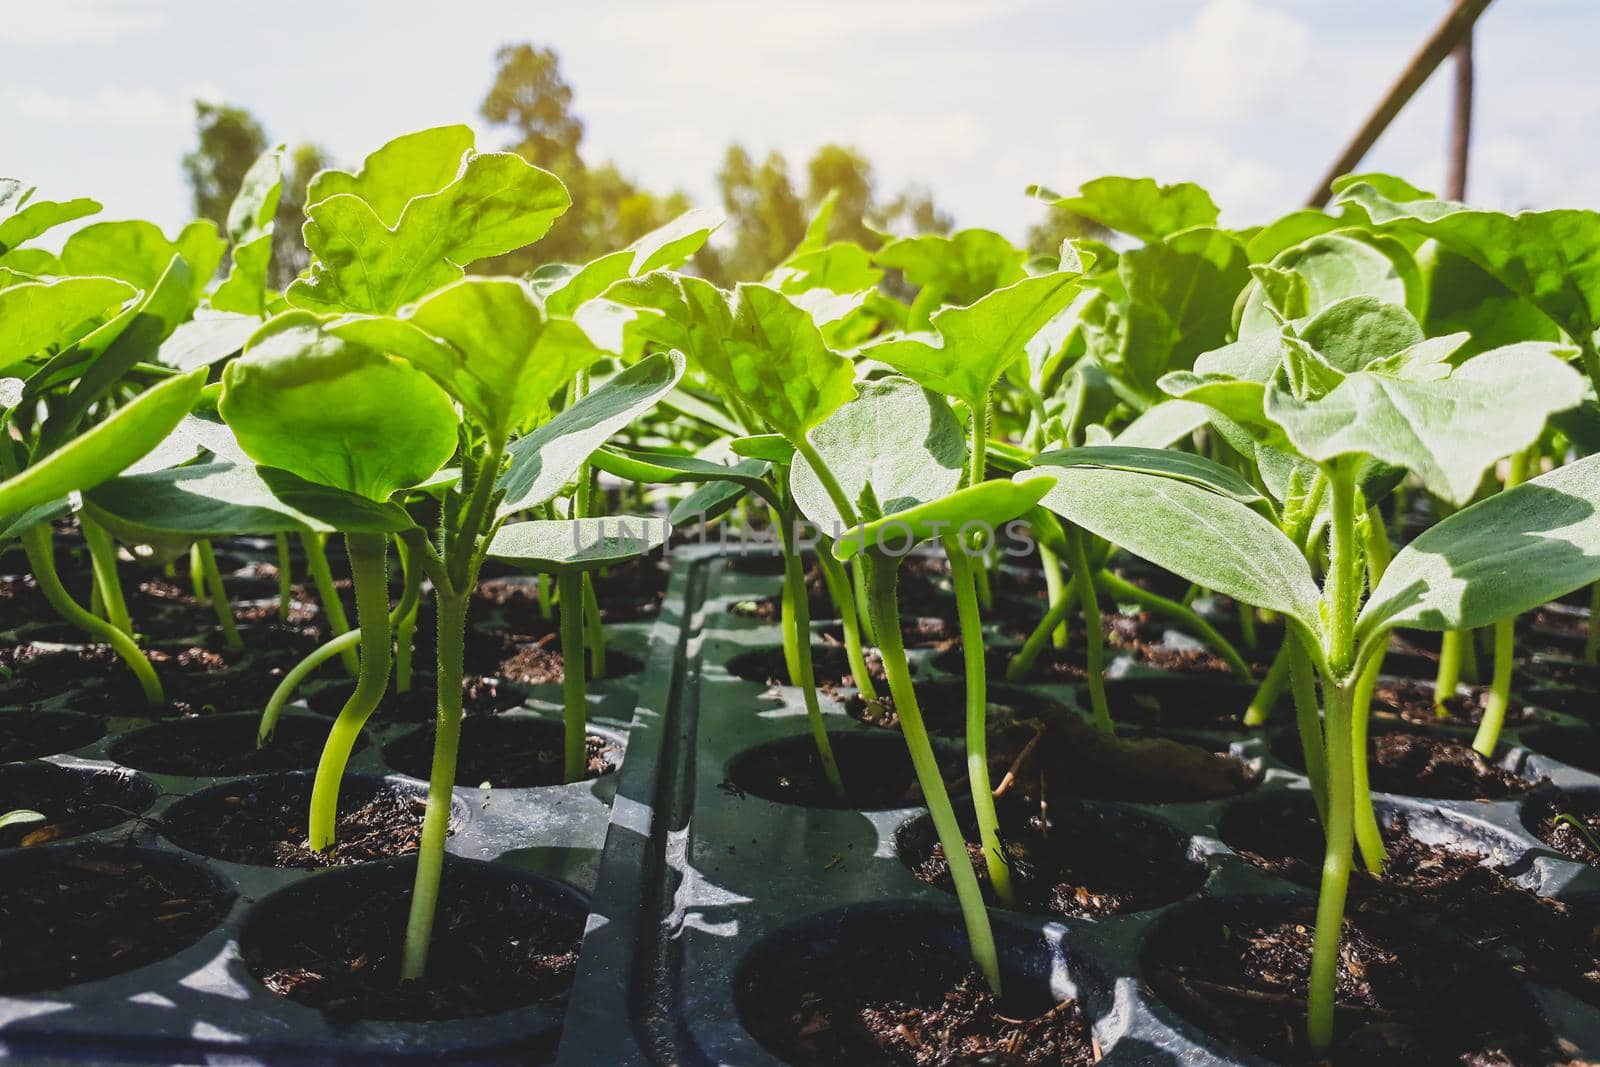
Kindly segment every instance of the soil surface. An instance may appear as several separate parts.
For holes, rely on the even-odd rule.
[[[831,747],[846,793],[841,797],[828,782],[817,747],[809,733],[745,750],[731,762],[726,780],[719,786],[731,796],[740,797],[749,794],[776,802],[809,807],[854,810],[888,810],[922,805],[922,794],[906,745],[900,738],[889,735],[863,735],[829,731]],[[935,748],[947,779],[959,772],[960,758]]]
[[[179,802],[162,818],[162,832],[172,843],[207,856],[236,863],[283,868],[310,868],[347,865],[414,853],[418,848],[425,809],[425,794],[379,780],[346,776],[340,790],[335,843],[321,854],[307,846],[307,818],[313,778],[308,773],[247,779],[212,789]]]
[[[285,715],[279,719],[271,742],[257,748],[258,719],[253,716],[197,717],[149,726],[124,736],[112,745],[111,757],[118,762],[145,772],[200,777],[225,777],[315,767],[328,734],[328,723],[300,716]],[[365,748],[365,738],[358,738],[355,751]]]
[[[1537,783],[1489,763],[1471,748],[1470,741],[1453,737],[1435,736],[1403,728],[1381,729],[1375,725],[1369,740],[1369,778],[1373,791],[1440,799],[1498,799],[1524,793]],[[1295,768],[1304,771],[1304,759],[1298,734],[1291,730],[1279,734],[1270,745],[1274,755]]]
[[[1489,694],[1487,687],[1478,686],[1450,697],[1445,702],[1446,716],[1438,716],[1434,704],[1435,685],[1430,681],[1402,678],[1381,678],[1374,689],[1373,713],[1377,716],[1401,719],[1423,725],[1476,725],[1482,720]],[[1505,721],[1509,724],[1525,721],[1532,716],[1532,708],[1513,697],[1506,711]]]
[[[179,649],[149,648],[145,650],[162,683],[166,704],[155,707],[148,706],[136,678],[108,646],[90,645],[72,651],[75,661],[62,661],[62,669],[76,671],[80,680],[99,678],[99,684],[86,686],[72,693],[64,703],[70,709],[100,716],[160,718],[235,711],[253,711],[263,708],[282,677],[282,668],[232,667],[240,653],[222,653],[198,645]]]
[[[1052,1004],[1046,990],[1030,990],[1017,1000],[996,999],[970,961],[923,940],[895,937],[892,932],[789,965],[746,976],[736,994],[745,1026],[769,1050],[796,1067],[834,1067],[838,1065],[914,1065],[918,1067],[995,1064],[1019,1067],[1087,1067],[1098,1060],[1088,1025],[1075,1001]],[[1026,984],[1013,976],[1007,990]]]
[[[1027,673],[1015,681],[1038,684],[1058,684],[1079,682],[1086,678],[1086,658],[1080,645],[1072,645],[1063,650],[1047,645],[1037,656]],[[1007,670],[1020,647],[991,647],[985,649],[986,677],[993,680],[1008,679]],[[933,664],[938,670],[956,677],[965,677],[966,671],[963,649],[958,642],[939,653]]]
[[[751,650],[735,656],[725,665],[728,672],[738,678],[771,686],[778,686],[791,684],[783,650],[780,645]],[[813,642],[811,646],[813,674],[817,689],[830,694],[842,688],[854,687],[856,682],[850,667],[848,654],[842,645],[821,644]],[[880,656],[875,649],[863,649],[868,669],[879,690],[886,693],[887,681]]]
[[[494,673],[505,680],[524,685],[562,684],[565,676],[564,658],[560,650],[559,643],[552,634],[547,640],[517,645],[514,652],[498,664]],[[643,664],[636,658],[626,653],[608,649],[605,658],[605,678],[620,677],[637,673],[643,670]]]
[[[104,724],[95,718],[71,713],[17,709],[0,712],[0,762],[9,762],[69,752],[98,740],[105,732]]]
[[[417,723],[434,721],[437,714],[437,693],[431,674],[416,678],[413,688],[404,694],[397,694],[392,687],[387,690],[375,714],[374,723]],[[494,715],[522,704],[522,696],[501,685],[498,678],[472,674],[463,680],[463,714],[469,716]],[[354,685],[339,684],[322,689],[306,696],[307,707],[318,714],[336,716],[354,690]]]
[[[925,727],[930,733],[955,738],[965,737],[966,695],[964,682],[920,682],[914,684],[918,707]],[[845,710],[851,717],[866,724],[898,731],[902,725],[893,699],[885,684],[879,686],[878,701],[868,701],[858,694],[853,694],[844,702]],[[1013,700],[1047,704],[1053,709],[1060,710],[1060,706],[1042,698],[1033,698],[1021,690],[997,692],[991,687],[988,692],[987,719],[991,730],[1016,718],[1018,713],[1009,706]]]
[[[1523,815],[1524,824],[1535,836],[1568,858],[1595,866],[1600,864],[1600,813],[1600,799],[1592,795],[1572,794],[1559,794],[1549,798],[1542,798],[1531,803]],[[1571,819],[1582,823],[1583,829],[1571,825]]]
[[[563,780],[564,731],[560,723],[520,718],[478,718],[466,718],[462,724],[456,779],[458,785],[470,788],[486,783],[495,788],[515,788],[560,785]],[[429,778],[436,732],[432,725],[414,731],[384,747],[384,757],[391,767],[403,773],[425,781]],[[614,771],[620,754],[615,743],[591,733],[587,738],[586,780]]]
[[[1108,736],[1074,715],[1052,718],[1046,726],[1019,722],[999,737],[990,736],[990,774],[997,787],[1008,772],[1017,773],[1021,786],[1031,795],[1059,795],[1149,803],[1179,803],[1223,798],[1249,792],[1261,782],[1261,767],[1231,754],[1176,738]]]
[[[1406,925],[1366,914],[1344,920],[1336,993],[1338,1006],[1334,1047],[1326,1059],[1313,1059],[1304,1041],[1304,1017],[1315,914],[1314,906],[1269,904],[1230,910],[1209,921],[1168,922],[1146,945],[1143,954],[1146,975],[1158,996],[1210,1034],[1281,1063],[1371,1067],[1522,1067],[1552,1063],[1549,1033],[1507,968],[1460,947],[1418,936]]]
[[[1191,679],[1130,678],[1106,681],[1106,693],[1109,712],[1115,722],[1171,729],[1241,730],[1243,715],[1256,693],[1256,686],[1220,679],[1195,678]],[[1090,698],[1086,689],[1079,697],[1086,703]]]
[[[204,868],[172,857],[119,847],[75,848],[25,853],[12,860],[0,880],[0,965],[0,995],[53,990],[91,979],[127,972],[178,953],[218,925],[231,907],[235,893],[218,885]]]
[[[1151,828],[1135,818],[1107,819],[1068,805],[1058,818],[1037,803],[1006,803],[1003,797],[998,807],[1000,845],[1011,877],[1015,909],[1031,913],[1073,918],[1098,918],[1146,910],[1183,898],[1202,884],[1206,875],[1205,864],[1188,860],[1184,838],[1173,833],[1150,833]],[[901,857],[919,880],[953,894],[948,858],[926,816],[922,816],[896,833]],[[1003,906],[994,891],[969,803],[957,813],[968,842],[968,855],[990,907]]]
[[[343,1019],[437,1020],[488,1015],[533,1004],[563,1002],[574,979],[584,918],[571,904],[558,908],[538,886],[477,874],[465,878],[461,869],[445,869],[426,978],[416,983],[399,980],[400,957],[412,889],[413,870],[409,866],[375,872],[379,877],[317,879],[299,888],[293,908],[281,907],[248,928],[241,948],[245,965],[270,991]]]
[[[45,816],[44,820],[14,824],[0,829],[0,848],[29,848],[94,832],[134,819],[151,806],[158,794],[154,786],[146,780],[115,770],[71,770],[48,764],[15,764],[0,766],[0,813],[29,809]]]

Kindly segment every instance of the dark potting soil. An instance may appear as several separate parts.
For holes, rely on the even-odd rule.
[[[1139,835],[1143,823],[1086,817],[1081,809],[1070,805],[1060,819],[1034,797],[1024,804],[1004,796],[997,804],[1001,847],[1011,878],[1016,910],[1069,918],[1100,918],[1150,909],[1183,898],[1205,882],[1206,865],[1188,858],[1180,837],[1170,834]],[[920,881],[953,894],[949,862],[926,815],[902,826],[895,836],[901,858]],[[957,810],[970,860],[989,907],[1003,906],[995,894],[969,803]]]
[[[52,611],[31,574],[0,576],[0,629],[11,629],[41,618],[49,618]]]
[[[256,710],[265,706],[282,675],[281,668],[237,667],[230,665],[238,653],[222,653],[194,645],[181,649],[152,648],[145,650],[162,683],[166,704],[154,707],[148,705],[136,677],[107,645],[91,645],[73,651],[74,660],[52,660],[55,669],[76,669],[80,679],[98,679],[98,684],[89,684],[71,693],[64,704],[72,710],[108,717],[164,718],[205,713]]]
[[[923,939],[895,937],[892,931],[783,967],[773,967],[744,977],[736,995],[745,1027],[770,1051],[796,1067],[834,1067],[838,1065],[904,1065],[918,1067],[995,1064],[1019,1067],[1087,1067],[1099,1059],[1086,1019],[1074,1001],[1052,1003],[1048,993],[1032,989],[1010,1001],[995,997],[970,961]]]
[[[552,635],[544,641],[518,645],[513,653],[499,663],[493,672],[505,680],[525,685],[551,685],[563,683],[565,675],[564,659],[557,640]],[[605,656],[605,678],[622,677],[643,671],[643,663],[627,653],[608,649]]]
[[[1600,733],[1588,726],[1566,726],[1546,724],[1523,730],[1518,737],[1519,743],[1535,752],[1592,773],[1600,774]]]
[[[1166,621],[1146,613],[1134,615],[1102,613],[1108,650],[1131,651],[1137,661],[1154,669],[1185,674],[1234,674],[1233,669],[1223,657],[1208,647],[1187,647],[1166,640],[1165,635],[1170,626]],[[1266,664],[1250,664],[1255,677],[1265,676]]]
[[[493,788],[516,788],[558,785],[563,781],[564,732],[560,723],[522,718],[465,718],[462,724],[456,778],[458,785],[471,788],[487,782]],[[382,750],[389,765],[400,772],[425,781],[429,778],[436,731],[432,725],[416,730],[389,744]],[[591,733],[586,739],[586,780],[614,771],[619,754],[615,743]]]
[[[1281,1063],[1371,1067],[1520,1067],[1551,1063],[1550,1034],[1507,968],[1467,949],[1419,935],[1404,924],[1361,913],[1344,919],[1336,988],[1337,1006],[1334,1045],[1326,1059],[1313,1057],[1305,1042],[1305,1009],[1315,916],[1313,905],[1258,903],[1219,911],[1207,919],[1165,922],[1146,944],[1142,953],[1145,975],[1159,997],[1206,1032]]]
[[[341,786],[334,844],[320,854],[307,847],[307,819],[313,779],[310,774],[291,774],[247,779],[211,789],[178,802],[162,819],[162,832],[172,843],[206,856],[237,863],[282,868],[310,868],[348,865],[414,853],[419,845],[425,807],[425,794],[380,780],[347,776]]]
[[[392,686],[388,689],[374,714],[376,723],[417,723],[434,721],[437,713],[437,690],[430,675],[417,679],[412,689],[403,694],[395,692]],[[497,714],[521,705],[522,697],[501,684],[498,678],[474,675],[463,678],[463,713],[468,716]],[[353,684],[329,686],[306,696],[306,704],[312,711],[329,716],[337,715],[355,688]]]
[[[0,712],[0,763],[29,759],[69,752],[98,740],[105,732],[104,723],[92,717],[73,713],[16,709]]]
[[[112,745],[111,757],[120,764],[153,773],[201,777],[221,777],[310,768],[317,764],[329,730],[327,722],[289,714],[280,718],[270,743],[257,748],[258,717],[248,715],[233,716],[200,716],[152,725],[127,734]],[[365,738],[357,738],[356,752],[365,747]]]
[[[739,654],[728,661],[726,668],[735,677],[771,686],[791,684],[782,646],[772,646]],[[817,689],[830,693],[856,684],[845,648],[841,645],[821,644],[813,642],[811,646],[813,674]],[[887,682],[880,657],[875,649],[865,649],[864,654],[872,679],[880,690],[886,689]]]
[[[171,856],[117,846],[26,852],[9,861],[0,882],[0,993],[18,994],[58,989],[78,982],[123,973],[170,956],[198,940],[220,923],[232,904],[234,893],[218,884],[204,868]]]
[[[1579,718],[1592,725],[1600,722],[1600,695],[1592,688],[1572,688],[1556,685],[1548,685],[1529,688],[1526,694],[1528,702],[1535,707],[1557,712]]]
[[[1600,804],[1595,796],[1578,794],[1559,794],[1553,797],[1536,799],[1530,803],[1523,813],[1523,823],[1531,833],[1566,857],[1595,866],[1600,866],[1600,851],[1595,848],[1590,839],[1600,842]],[[1564,816],[1578,820],[1587,829],[1586,833],[1571,825]]]
[[[1434,704],[1435,685],[1429,681],[1405,678],[1380,678],[1374,689],[1373,713],[1380,716],[1397,717],[1419,724],[1477,725],[1482,720],[1489,694],[1487,687],[1475,687],[1447,698],[1445,705],[1448,716],[1437,716]],[[1510,724],[1525,721],[1533,714],[1530,706],[1513,698],[1507,709],[1505,721]]]
[[[1373,791],[1440,799],[1497,799],[1524,793],[1537,783],[1491,764],[1472,749],[1468,740],[1431,735],[1400,727],[1385,730],[1375,726],[1369,740],[1369,780]],[[1272,754],[1297,769],[1304,771],[1304,759],[1299,736],[1291,729],[1279,734],[1271,743]]]
[[[536,581],[508,577],[482,580],[474,589],[474,609],[492,608],[501,612],[507,625],[541,634],[559,632],[560,604],[553,604],[548,619],[541,614]],[[639,622],[657,617],[664,597],[664,589],[647,587],[642,590],[633,588],[615,590],[616,594],[613,600],[598,599],[602,621],[608,623]],[[553,591],[555,583],[553,578],[549,585]],[[597,586],[596,595],[600,598],[600,590]]]
[[[1151,803],[1177,803],[1224,798],[1248,792],[1260,784],[1262,768],[1237,756],[1175,738],[1108,736],[1074,715],[1053,718],[1042,729],[1020,722],[1000,738],[990,738],[990,770],[997,787],[1007,773],[1016,773],[1028,794],[1049,796],[1053,792],[1083,798]]]
[[[1592,692],[1600,688],[1600,664],[1593,664],[1577,659],[1561,656],[1541,656],[1528,659],[1518,666],[1521,671],[1533,677],[1547,681],[1576,687]]]
[[[1137,678],[1107,680],[1106,687],[1108,709],[1114,722],[1183,730],[1243,730],[1243,715],[1256,693],[1256,686],[1231,680],[1196,677],[1179,679]],[[1086,687],[1079,697],[1086,703],[1090,700]]]
[[[1040,652],[1026,673],[1015,681],[1045,684],[1075,683],[1086,679],[1086,657],[1081,643],[1075,643],[1062,650],[1048,645]],[[986,674],[991,679],[1007,679],[1009,667],[1019,648],[1014,647],[988,647],[985,652]],[[963,649],[957,644],[941,652],[934,665],[943,672],[958,676],[966,675]]]
[[[0,829],[0,848],[30,848],[87,834],[126,822],[148,809],[158,796],[155,786],[147,780],[120,771],[64,768],[42,762],[0,765],[0,813],[28,809],[45,816],[44,820],[10,825]]]
[[[914,685],[918,707],[925,727],[930,733],[950,737],[963,738],[965,731],[965,689],[963,683],[935,682]],[[868,701],[859,694],[852,694],[844,703],[846,713],[858,721],[869,725],[898,731],[902,726],[895,702],[884,684],[879,686],[878,700]],[[1010,710],[991,701],[989,707],[991,729],[1015,717]]]
[[[561,1002],[567,995],[574,977],[584,920],[575,909],[558,907],[536,886],[445,869],[425,979],[400,981],[400,961],[415,869],[405,866],[379,872],[380,878],[323,877],[297,893],[294,907],[280,907],[247,928],[240,948],[246,968],[272,992],[344,1019],[438,1020],[488,1015],[533,1004]]]
[[[828,781],[815,743],[809,733],[756,746],[735,757],[720,788],[732,797],[755,796],[775,802],[815,808],[871,811],[921,806],[923,796],[904,740],[891,734],[869,735],[829,731],[830,745],[846,792],[842,798]],[[946,779],[959,772],[960,760],[947,751],[935,749]]]

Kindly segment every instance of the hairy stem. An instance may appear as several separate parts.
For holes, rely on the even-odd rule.
[[[804,574],[800,556],[794,547],[791,525],[784,524],[782,536],[785,599],[791,610],[785,617],[788,625],[792,625],[795,632],[795,671],[791,680],[800,688],[805,705],[808,722],[826,779],[837,797],[844,800],[847,796],[822,713],[816,687],[810,637],[809,603],[804,588]]]
[[[1515,617],[1498,621],[1494,625],[1493,672],[1484,714],[1474,741],[1474,748],[1486,758],[1492,756],[1497,747],[1510,701],[1510,691],[1514,662]],[[1505,489],[1513,488],[1525,479],[1529,463],[1528,450],[1513,455],[1508,462]]]
[[[1319,713],[1315,679],[1311,658],[1299,637],[1291,632],[1286,641],[1290,648],[1289,671],[1298,732],[1310,787],[1319,812],[1325,821],[1327,812],[1328,778],[1323,726]]]
[[[1326,846],[1316,917],[1308,1003],[1307,1034],[1313,1051],[1320,1054],[1332,1043],[1342,921],[1352,866],[1354,844],[1350,712],[1351,692],[1328,679],[1325,688],[1328,695],[1327,729],[1329,764],[1329,791],[1325,818]]]
[[[286,624],[290,620],[292,604],[292,561],[288,539],[286,533],[280,532],[275,535],[278,588],[278,612],[280,621]]]
[[[1373,693],[1382,667],[1388,641],[1386,636],[1376,654],[1371,657],[1357,679],[1351,707],[1351,728],[1354,813],[1354,832],[1364,863],[1372,874],[1380,874],[1386,862],[1387,856],[1375,810],[1370,785],[1368,743],[1368,731]],[[1391,560],[1392,553],[1382,516],[1377,507],[1369,507],[1363,528],[1368,588],[1376,588]]]
[[[590,660],[589,669],[591,677],[597,680],[605,677],[607,641],[591,575],[584,571],[580,588],[580,601],[583,611],[582,616]]]
[[[199,553],[203,575],[210,590],[212,603],[227,649],[239,650],[245,647],[236,626],[230,602],[223,584],[212,543],[208,540],[202,539],[196,543]]]
[[[987,740],[986,662],[980,612],[973,579],[973,568],[959,539],[946,535],[944,542],[956,598],[966,676],[965,742],[969,785],[980,842],[991,883],[999,900],[1008,908],[1016,905],[1008,867],[998,834],[998,823],[988,765]]]
[[[1246,727],[1259,727],[1266,724],[1277,707],[1288,679],[1290,659],[1289,649],[1296,640],[1292,635],[1286,635],[1283,643],[1275,655],[1267,674],[1258,687],[1247,708],[1243,720]]]
[[[303,551],[307,560],[307,566],[328,624],[330,635],[338,636],[350,630],[348,618],[332,577],[320,535],[307,531],[300,534]],[[341,653],[341,658],[348,673],[354,677],[359,672],[359,661],[353,647]]]
[[[868,564],[870,601],[888,681],[905,740],[939,841],[946,855],[974,961],[997,996],[1001,994],[1001,977],[992,929],[977,879],[916,699],[902,641],[897,594],[898,560],[873,558]]]
[[[587,761],[586,682],[584,667],[584,629],[580,612],[570,608],[582,603],[582,571],[563,571],[557,575],[557,583],[563,606],[560,621],[560,635],[564,668],[563,674],[564,722],[564,782],[572,783],[583,779]]]
[[[879,699],[865,658],[860,621],[850,581],[842,563],[831,554],[831,543],[822,543],[816,548],[816,555],[830,598],[840,615],[847,657],[858,691],[865,701],[876,703]]]
[[[1446,631],[1441,636],[1440,654],[1434,689],[1434,710],[1437,717],[1446,718],[1451,714],[1445,702],[1455,694],[1459,683],[1463,649],[1470,637],[1470,631]]]
[[[118,574],[116,546],[110,534],[86,514],[80,512],[79,521],[89,550],[94,577],[94,585],[104,609],[104,617],[113,626],[132,637],[134,632]]]
[[[55,566],[52,531],[49,523],[38,523],[22,532],[21,539],[28,562],[42,595],[63,620],[83,631],[97,641],[108,644],[133,672],[138,680],[147,704],[154,706],[165,703],[162,685],[149,661],[131,636],[108,622],[93,615],[74,601],[61,582]]]
[[[335,719],[319,760],[313,784],[308,825],[308,846],[314,851],[323,851],[334,842],[339,791],[348,761],[363,727],[378,706],[388,685],[392,668],[387,577],[387,538],[380,534],[351,534],[345,535],[360,624],[360,666],[357,685]]]

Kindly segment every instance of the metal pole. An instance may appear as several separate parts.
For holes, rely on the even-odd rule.
[[[1332,165],[1319,181],[1307,203],[1310,208],[1323,208],[1331,197],[1331,183],[1337,178],[1353,170],[1418,89],[1465,37],[1492,0],[1457,0],[1415,55]]]

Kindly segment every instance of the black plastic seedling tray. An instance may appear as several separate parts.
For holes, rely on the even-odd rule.
[[[312,870],[286,870],[214,860],[178,847],[164,836],[163,817],[187,798],[238,778],[197,778],[138,771],[117,763],[117,745],[139,729],[182,730],[240,720],[246,737],[253,735],[258,712],[217,713],[153,722],[95,702],[92,684],[2,714],[48,712],[70,700],[93,706],[106,731],[103,738],[30,763],[54,765],[88,779],[131,778],[136,802],[127,820],[94,833],[24,849],[0,850],[0,875],[53,856],[84,857],[102,849],[119,858],[148,853],[192,868],[233,897],[225,918],[186,949],[144,967],[50,992],[0,997],[0,1054],[17,1062],[154,1062],[375,1063],[414,1058],[458,1062],[525,1062],[550,1058],[561,1026],[562,1005],[546,1004],[446,1022],[340,1021],[269,991],[244,968],[240,938],[265,916],[290,910],[329,880],[372,879],[406,860]],[[472,878],[522,881],[554,908],[582,918],[595,887],[618,775],[614,773],[573,785],[501,789],[471,781],[459,782],[445,880]],[[635,673],[590,683],[590,730],[612,742],[611,759],[622,763],[634,710]],[[406,790],[425,792],[426,782],[397,772],[384,750],[426,724],[385,724],[380,714],[369,723],[349,773],[387,780]],[[522,705],[494,717],[540,724],[560,737],[560,684],[521,688]],[[654,622],[608,625],[608,647],[643,661],[650,653]],[[324,733],[332,718],[311,712],[302,699],[287,709],[278,729],[292,731],[299,722]],[[308,682],[306,693],[350,683],[326,680]],[[266,669],[247,656],[240,670]]]
[[[733,677],[727,663],[743,652],[778,645],[779,628],[729,612],[736,603],[770,594],[773,583],[706,551],[679,553],[667,613],[683,613],[670,674],[662,668],[666,646],[657,647],[624,767],[560,1054],[562,1064],[764,1065],[781,1063],[746,1030],[739,1007],[746,975],[826,947],[850,929],[858,939],[893,921],[920,924],[961,952],[960,920],[952,897],[917,880],[899,857],[897,841],[924,813],[915,807],[876,811],[833,810],[780,803],[729,787],[741,757],[763,745],[810,743],[800,693]],[[1266,900],[1315,901],[1312,891],[1270,875],[1232,852],[1218,837],[1218,821],[1232,808],[1307,790],[1305,778],[1269,752],[1270,732],[1203,734],[1263,770],[1257,788],[1228,800],[1158,805],[1085,801],[1075,817],[1107,820],[1140,835],[1170,835],[1194,878],[1176,900],[1150,910],[1097,921],[1063,920],[993,909],[1003,967],[1080,1002],[1108,1066],[1263,1064],[1202,1032],[1161,1001],[1146,984],[1140,953],[1155,932],[1201,913]],[[1568,719],[1538,710],[1511,740],[1503,766],[1550,782],[1512,801],[1449,801],[1382,795],[1378,814],[1406,813],[1412,834],[1429,844],[1468,844],[1540,894],[1573,899],[1600,889],[1600,870],[1561,857],[1522,826],[1522,810],[1554,789],[1600,789],[1600,778],[1518,745],[1516,735]],[[1519,989],[1549,1024],[1564,1055],[1600,1055],[1600,1010],[1557,988],[1523,980]],[[836,737],[883,747],[886,759],[904,746],[898,734],[851,719],[836,701],[823,702]],[[1081,710],[1087,699],[1071,684],[1008,688],[991,702],[1049,700]],[[918,683],[941,679],[931,651],[911,653]],[[1195,682],[1167,675],[1168,687]],[[1130,677],[1159,677],[1134,667]]]

